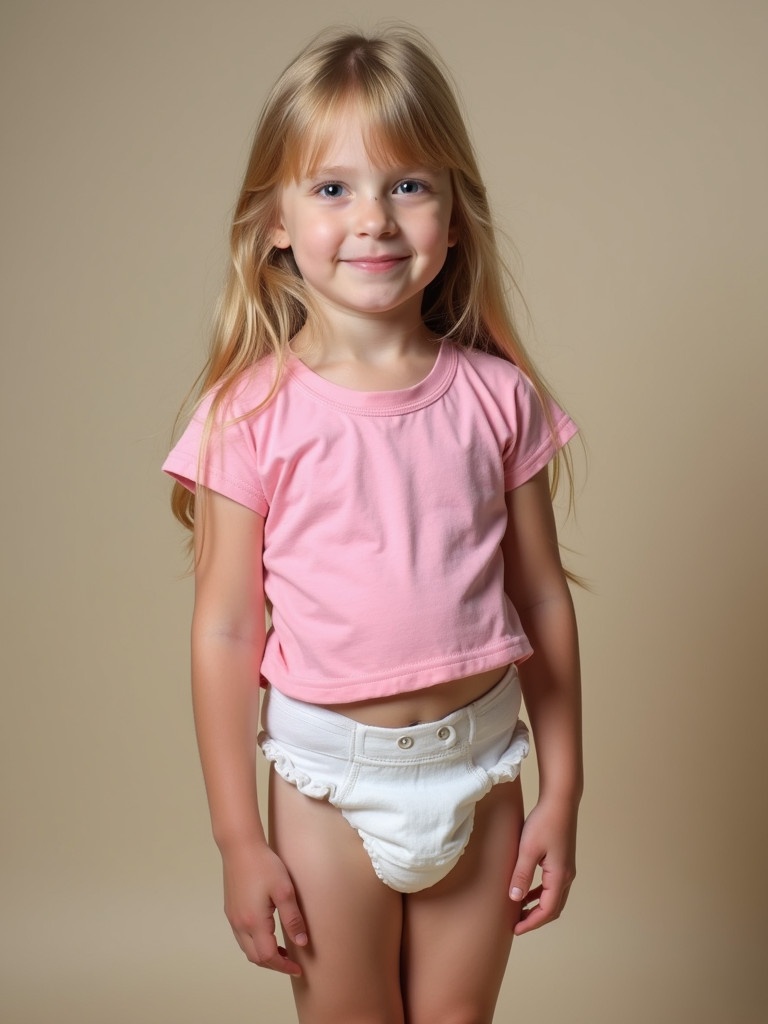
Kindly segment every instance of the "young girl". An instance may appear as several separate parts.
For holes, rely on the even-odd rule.
[[[576,818],[582,783],[577,636],[553,521],[548,468],[577,429],[542,386],[511,324],[485,192],[456,100],[437,59],[419,35],[403,28],[374,37],[326,33],[301,53],[273,87],[259,123],[232,230],[232,260],[196,413],[163,467],[175,478],[174,512],[194,533],[193,697],[198,738],[214,833],[223,861],[226,914],[248,960],[291,976],[301,1022],[490,1022],[513,939],[559,916],[574,875]],[[537,744],[540,799],[524,821],[518,773],[528,747],[526,727],[518,720],[522,692]],[[254,768],[260,687],[265,693],[258,744],[271,763],[268,841],[259,816]],[[277,909],[286,948],[274,937]]]

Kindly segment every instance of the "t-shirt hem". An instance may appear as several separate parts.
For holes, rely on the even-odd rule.
[[[511,471],[506,472],[504,478],[505,491],[510,491],[530,480],[553,459],[557,451],[566,445],[578,433],[578,427],[567,415],[556,427],[554,438],[547,438],[525,463],[513,467]]]
[[[266,517],[269,507],[263,495],[256,491],[244,486],[242,482],[209,466],[204,472],[200,483],[207,488],[221,494],[261,515]],[[189,490],[195,493],[196,487],[197,459],[185,457],[180,453],[168,457],[162,467],[163,471]]]
[[[433,659],[427,666],[422,662],[417,666],[401,666],[396,672],[383,675],[360,674],[351,679],[320,680],[316,679],[298,678],[268,664],[263,666],[261,686],[270,685],[283,694],[310,704],[341,704],[414,692],[439,684],[527,660],[533,652],[527,638],[522,637],[512,642],[497,646],[491,651],[464,653],[448,658]]]

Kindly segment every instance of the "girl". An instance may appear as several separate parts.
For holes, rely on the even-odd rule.
[[[303,51],[278,80],[264,107],[234,219],[231,265],[200,390],[204,398],[164,467],[176,480],[173,509],[194,534],[193,696],[196,726],[215,839],[222,853],[226,914],[249,961],[291,975],[301,1022],[490,1022],[513,939],[559,916],[574,875],[576,815],[582,785],[577,637],[570,594],[558,554],[547,468],[577,429],[546,392],[511,325],[484,187],[454,95],[426,42],[405,28],[370,38],[355,34],[325,34]],[[518,721],[522,690],[535,737],[540,775],[539,800],[524,822],[518,772],[528,748],[526,727]],[[266,690],[258,743],[271,763],[268,842],[259,817],[254,767],[260,687]],[[279,915],[286,948],[276,944],[274,910]]]

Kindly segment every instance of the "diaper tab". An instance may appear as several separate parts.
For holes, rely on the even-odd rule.
[[[447,752],[461,749],[471,742],[474,734],[474,723],[468,709],[462,709],[441,720],[400,728],[389,728],[359,725],[356,731],[354,745],[354,756],[357,763],[394,764],[422,763],[429,760],[445,758]]]

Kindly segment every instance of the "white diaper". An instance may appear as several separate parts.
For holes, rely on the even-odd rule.
[[[265,696],[259,745],[278,773],[309,797],[329,800],[359,833],[379,879],[403,894],[427,888],[448,874],[466,848],[472,830],[476,803],[496,784],[515,779],[529,750],[528,729],[518,718],[522,699],[516,668],[512,665],[503,679],[483,697],[440,720],[399,729],[363,725],[327,709],[301,702],[270,688]]]

